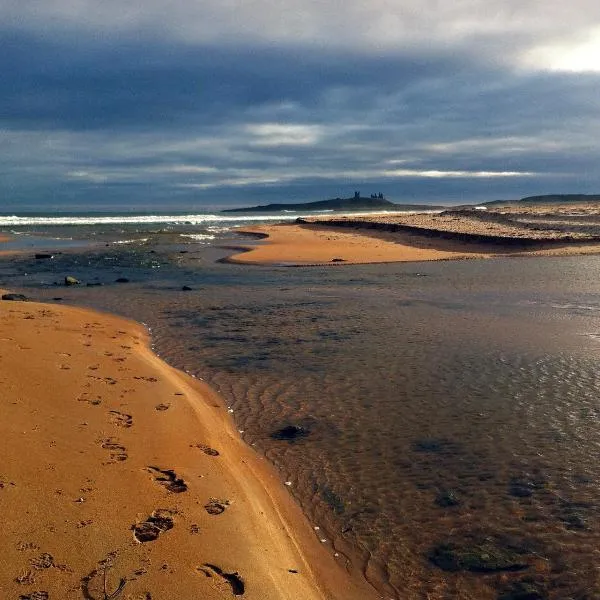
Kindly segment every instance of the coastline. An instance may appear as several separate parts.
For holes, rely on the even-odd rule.
[[[141,325],[121,318],[76,307],[0,301],[0,354],[4,366],[0,387],[6,417],[2,422],[3,466],[0,475],[0,505],[4,513],[15,515],[5,526],[5,556],[0,569],[0,587],[10,596],[46,592],[49,598],[80,598],[82,588],[93,599],[101,590],[105,572],[110,593],[122,584],[125,598],[179,597],[215,599],[234,595],[267,600],[367,599],[378,595],[365,583],[351,579],[329,544],[320,541],[272,467],[241,440],[220,398],[208,386],[167,365],[150,350],[148,334]],[[155,535],[155,539],[141,542],[135,536]]]
[[[574,233],[570,230],[547,230],[527,224],[522,227],[500,223],[492,223],[487,219],[477,219],[457,213],[451,216],[416,215],[397,217],[378,215],[367,217],[315,218],[292,224],[261,225],[243,229],[242,233],[265,239],[266,243],[231,248],[242,251],[229,257],[224,261],[238,264],[306,266],[477,259],[526,256],[562,256],[600,253],[600,238],[596,235]]]

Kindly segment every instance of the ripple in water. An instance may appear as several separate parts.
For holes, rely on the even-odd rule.
[[[164,254],[142,255],[111,251],[117,265],[100,255],[79,268],[107,282],[115,269],[126,269],[133,285],[60,291],[66,300],[115,311],[151,324],[157,349],[169,362],[203,377],[225,397],[245,438],[275,464],[325,541],[343,564],[348,560],[386,597],[451,599],[595,598],[599,593],[597,566],[600,467],[596,457],[600,444],[600,381],[597,340],[585,334],[598,330],[596,312],[580,308],[592,306],[599,290],[581,266],[569,272],[569,259],[522,261],[517,273],[511,260],[418,266],[392,265],[338,269],[246,269],[199,260],[199,267]],[[577,297],[568,299],[568,277],[557,284],[556,269],[565,269],[577,282]],[[302,435],[272,436],[289,425],[302,431]],[[590,274],[599,261],[586,258]],[[194,290],[178,292],[183,281]],[[37,291],[50,297],[56,290]],[[162,267],[152,272],[152,260]]]

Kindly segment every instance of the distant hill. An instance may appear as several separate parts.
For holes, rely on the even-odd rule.
[[[530,204],[549,204],[592,202],[600,202],[600,195],[596,194],[591,195],[581,194],[550,194],[546,195],[541,195],[525,197],[518,200],[497,200],[481,203],[482,207],[483,206]]]
[[[583,194],[553,194],[549,195],[532,196],[523,198],[518,202],[527,203],[541,203],[545,204],[550,203],[565,203],[596,202],[600,202],[600,195],[596,194],[589,195]]]
[[[226,213],[237,212],[272,212],[295,211],[321,211],[325,210],[344,211],[403,210],[441,210],[446,207],[429,205],[413,204],[397,204],[380,197],[376,198],[366,198],[358,196],[347,198],[339,198],[303,203],[285,204],[287,203],[276,203],[242,208],[228,209],[221,211]]]

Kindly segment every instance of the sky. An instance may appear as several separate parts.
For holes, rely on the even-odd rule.
[[[546,193],[600,193],[600,2],[593,0],[319,0],[0,0],[0,212],[35,209],[149,207],[208,209],[271,202],[297,202],[380,192],[393,201],[452,204],[516,198]]]

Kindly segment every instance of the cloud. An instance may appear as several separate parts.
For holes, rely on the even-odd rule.
[[[600,94],[600,75],[571,59],[560,68],[557,56],[567,61],[569,48],[589,48],[596,38],[591,24],[599,8],[589,2],[587,18],[554,2],[510,2],[493,7],[487,2],[348,2],[343,11],[333,4],[289,1],[267,7],[261,0],[239,4],[171,2],[167,11],[157,2],[118,4],[52,0],[36,3],[4,2],[0,8],[2,44],[0,90],[0,191],[9,202],[32,202],[39,197],[118,199],[143,202],[150,197],[185,199],[215,198],[240,204],[240,194],[305,200],[344,194],[363,184],[391,195],[425,199],[514,197],[546,191],[599,191],[600,181],[595,166],[600,158],[596,99]]]

